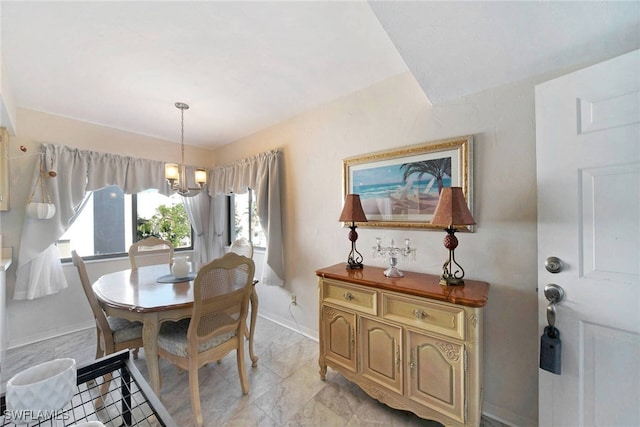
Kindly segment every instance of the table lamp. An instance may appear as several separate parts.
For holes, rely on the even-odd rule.
[[[437,226],[446,226],[445,230],[447,234],[444,239],[444,245],[449,251],[449,256],[447,261],[443,265],[440,285],[463,285],[464,270],[455,260],[454,250],[458,245],[458,240],[455,236],[456,229],[455,226],[472,225],[476,223],[469,210],[461,187],[446,187],[442,189],[431,223]]]
[[[356,250],[356,241],[358,237],[355,222],[367,222],[367,219],[363,210],[360,199],[359,194],[347,194],[339,221],[346,222],[351,222],[350,228],[349,239],[351,242],[351,250],[348,256],[347,265],[347,269],[359,269],[363,268],[362,260],[363,261],[362,255]]]

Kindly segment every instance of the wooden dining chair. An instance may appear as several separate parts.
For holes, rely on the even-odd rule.
[[[177,322],[164,322],[160,328],[158,339],[158,356],[188,371],[191,402],[194,420],[198,426],[203,426],[203,420],[199,392],[198,372],[200,367],[210,362],[217,361],[232,351],[236,350],[237,367],[243,394],[249,393],[249,386],[244,363],[244,335],[250,295],[252,291],[255,266],[252,259],[232,253],[228,253],[201,267],[196,276],[193,289],[194,301],[191,319]]]
[[[253,244],[249,240],[244,237],[240,237],[231,243],[229,251],[233,252],[251,259],[253,258],[253,251],[254,253]]]
[[[253,368],[257,366],[258,357],[254,353],[254,336],[258,310],[258,298],[257,293],[255,290],[255,286],[258,282],[258,280],[253,280],[253,286],[254,286],[250,300],[251,304],[251,315],[249,328],[245,331],[245,335],[248,337],[249,343],[249,353]],[[253,259],[254,250],[253,245],[249,240],[244,237],[240,237],[231,243],[229,251]]]
[[[143,347],[142,332],[142,322],[132,322],[126,319],[118,317],[107,316],[101,307],[93,291],[91,283],[83,260],[74,249],[71,253],[73,263],[77,268],[82,286],[93,313],[96,324],[97,341],[96,354],[96,359],[125,349],[129,349],[133,350],[134,358],[137,358],[139,348]],[[101,387],[100,391],[101,397],[108,391],[111,378],[111,374],[107,374]]]
[[[130,247],[128,253],[131,266],[131,269],[136,269],[137,267],[150,265],[163,264],[165,263],[170,265],[173,256],[174,248],[171,242],[159,238],[154,236],[151,236],[133,243]]]

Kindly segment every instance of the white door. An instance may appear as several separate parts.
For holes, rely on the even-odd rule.
[[[560,331],[562,364],[560,376],[539,369],[539,426],[640,426],[640,123],[640,50],[627,54],[536,86],[537,189],[538,195],[538,273],[539,335],[547,323],[547,301],[543,291],[546,284],[556,284],[564,289],[566,298],[556,306],[556,326]],[[545,270],[545,260],[553,255],[565,264],[561,272],[553,274]]]

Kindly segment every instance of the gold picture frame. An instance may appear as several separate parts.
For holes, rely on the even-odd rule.
[[[343,198],[347,194],[359,194],[368,222],[357,223],[360,227],[442,229],[430,223],[437,203],[440,188],[450,186],[461,186],[470,211],[473,212],[472,183],[473,135],[441,140],[349,158],[343,160]],[[471,227],[466,231],[474,231]]]

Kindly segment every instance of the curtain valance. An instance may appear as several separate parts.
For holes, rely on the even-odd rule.
[[[222,194],[228,195],[234,193],[243,194],[250,188],[257,192],[263,185],[268,185],[268,171],[271,169],[277,170],[279,166],[280,151],[274,150],[259,154],[255,156],[237,161],[229,165],[214,168],[211,172],[211,180],[209,184],[209,192],[212,196]]]

